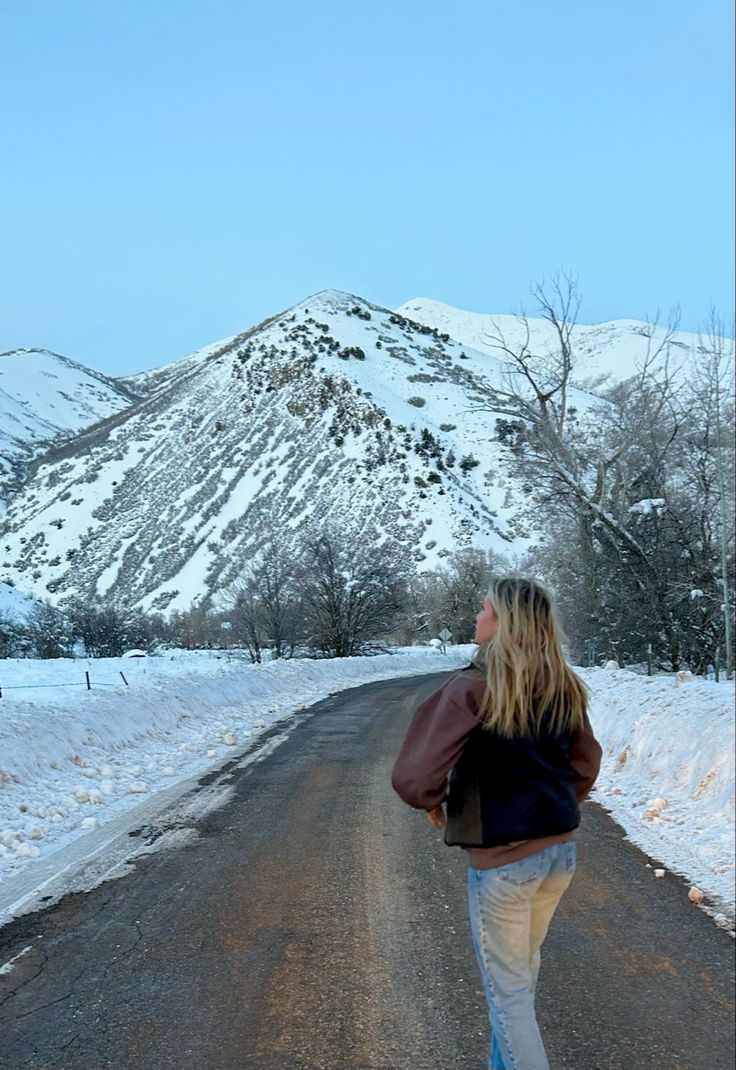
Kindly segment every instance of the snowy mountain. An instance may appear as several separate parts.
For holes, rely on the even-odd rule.
[[[144,371],[131,376],[114,378],[114,382],[131,391],[137,396],[141,396],[152,393],[164,386],[172,377],[179,378],[190,370],[196,370],[205,358],[234,342],[237,336],[231,336],[220,341],[198,349],[188,356],[168,363],[156,369]]]
[[[642,320],[617,320],[591,325],[576,324],[572,331],[574,351],[578,360],[574,378],[582,388],[602,375],[607,375],[611,384],[632,376],[647,353],[648,345],[653,352],[665,337],[666,327],[659,326],[650,339],[648,325]],[[460,343],[497,357],[504,356],[491,342],[499,329],[511,348],[521,343],[525,336],[522,324],[516,316],[468,312],[429,298],[415,298],[396,309],[399,314],[448,334]],[[557,341],[553,326],[545,319],[528,316],[531,352],[541,355],[556,350]],[[699,339],[697,334],[677,331],[670,342],[670,355],[675,366],[689,366],[698,350]]]
[[[130,405],[140,392],[128,387],[122,383],[58,354],[39,349],[19,349],[0,354],[0,497],[5,497],[19,485],[29,462],[54,443],[70,437],[83,428]]]
[[[453,548],[471,543],[508,552],[516,534],[507,522],[517,490],[508,480],[494,435],[494,415],[471,410],[487,402],[491,385],[500,382],[505,367],[495,358],[459,345],[448,336],[347,294],[326,290],[250,330],[154,371],[125,380],[126,389],[147,390],[144,396],[36,460],[27,483],[11,502],[0,535],[0,579],[11,579],[22,591],[57,602],[72,594],[121,595],[144,608],[183,609],[231,586],[258,548],[269,520],[288,535],[310,518],[337,517],[352,538],[393,539],[408,548],[421,568],[432,567]],[[576,403],[585,408],[591,397],[581,394]]]
[[[24,620],[37,603],[37,601],[25,595],[8,584],[0,581],[0,616],[16,621]]]

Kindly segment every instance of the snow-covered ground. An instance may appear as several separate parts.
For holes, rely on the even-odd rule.
[[[153,822],[180,800],[202,775],[251,750],[242,765],[265,756],[300,722],[297,711],[335,692],[380,679],[462,668],[476,649],[473,644],[448,648],[446,656],[424,648],[402,649],[393,654],[348,659],[279,661],[257,665],[222,654],[194,652],[162,657],[51,661],[8,659],[0,663],[0,923],[34,907],[43,896],[55,900],[66,890],[90,887],[106,877],[121,875],[135,845],[128,831]],[[648,678],[624,670],[578,669],[592,691],[591,722],[605,754],[594,796],[656,864],[680,874],[704,891],[708,913],[734,919],[734,725],[732,684],[664,676]],[[225,802],[232,790],[215,784],[190,796],[180,811],[180,829],[157,839],[154,849],[185,840],[195,815]],[[259,748],[256,741],[275,721],[284,725]],[[86,689],[85,671],[90,672],[91,690]]]
[[[711,902],[709,914],[723,914],[734,924],[734,683],[709,681],[686,673],[647,677],[622,669],[577,669],[591,690],[590,720],[603,750],[601,770],[592,797],[606,808],[627,833],[628,838],[665,867],[686,876]]]

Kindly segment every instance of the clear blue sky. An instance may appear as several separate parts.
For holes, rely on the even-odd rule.
[[[255,2],[240,0],[35,0],[3,6],[0,15],[0,88],[4,102],[0,215],[0,351],[17,346],[45,346],[114,376],[151,368],[247,327],[322,288],[344,289],[391,308],[415,296],[427,296],[476,311],[509,312],[522,300],[530,313],[529,284],[562,269],[577,271],[583,298],[580,321],[646,317],[680,303],[683,329],[698,330],[712,301],[729,320],[733,313],[732,13],[727,0],[619,0],[614,4],[577,0],[470,0]]]

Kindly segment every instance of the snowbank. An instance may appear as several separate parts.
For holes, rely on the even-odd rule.
[[[392,654],[324,660],[295,659],[255,665],[241,659],[201,652],[177,653],[171,657],[84,659],[7,659],[0,662],[0,916],[12,897],[15,876],[24,873],[23,888],[28,889],[28,871],[73,842],[130,811],[133,823],[138,819],[142,797],[159,793],[170,799],[172,785],[217,768],[243,750],[269,726],[335,692],[379,679],[452,670],[466,664],[475,648],[473,644],[448,648],[446,655],[424,648],[402,648]],[[85,672],[89,672],[91,689],[87,689]]]
[[[732,921],[734,910],[734,686],[726,682],[716,683],[686,674],[646,677],[625,670],[577,669],[592,691],[590,720],[604,753],[601,772],[591,797],[605,807],[627,832],[628,838],[655,859],[694,882]]]

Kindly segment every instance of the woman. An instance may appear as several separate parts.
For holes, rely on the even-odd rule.
[[[489,1066],[492,1070],[550,1070],[535,1014],[534,998],[540,963],[540,950],[557,905],[572,879],[576,865],[575,829],[580,823],[579,804],[587,797],[597,777],[602,753],[587,716],[587,691],[581,680],[566,664],[561,647],[562,638],[549,592],[533,579],[506,577],[494,580],[476,620],[475,650],[471,663],[424,700],[415,711],[392,771],[392,785],[401,798],[414,808],[423,809],[434,826],[445,829],[444,843],[464,847],[468,864],[468,897],[471,933],[487,999],[492,1033]]]

